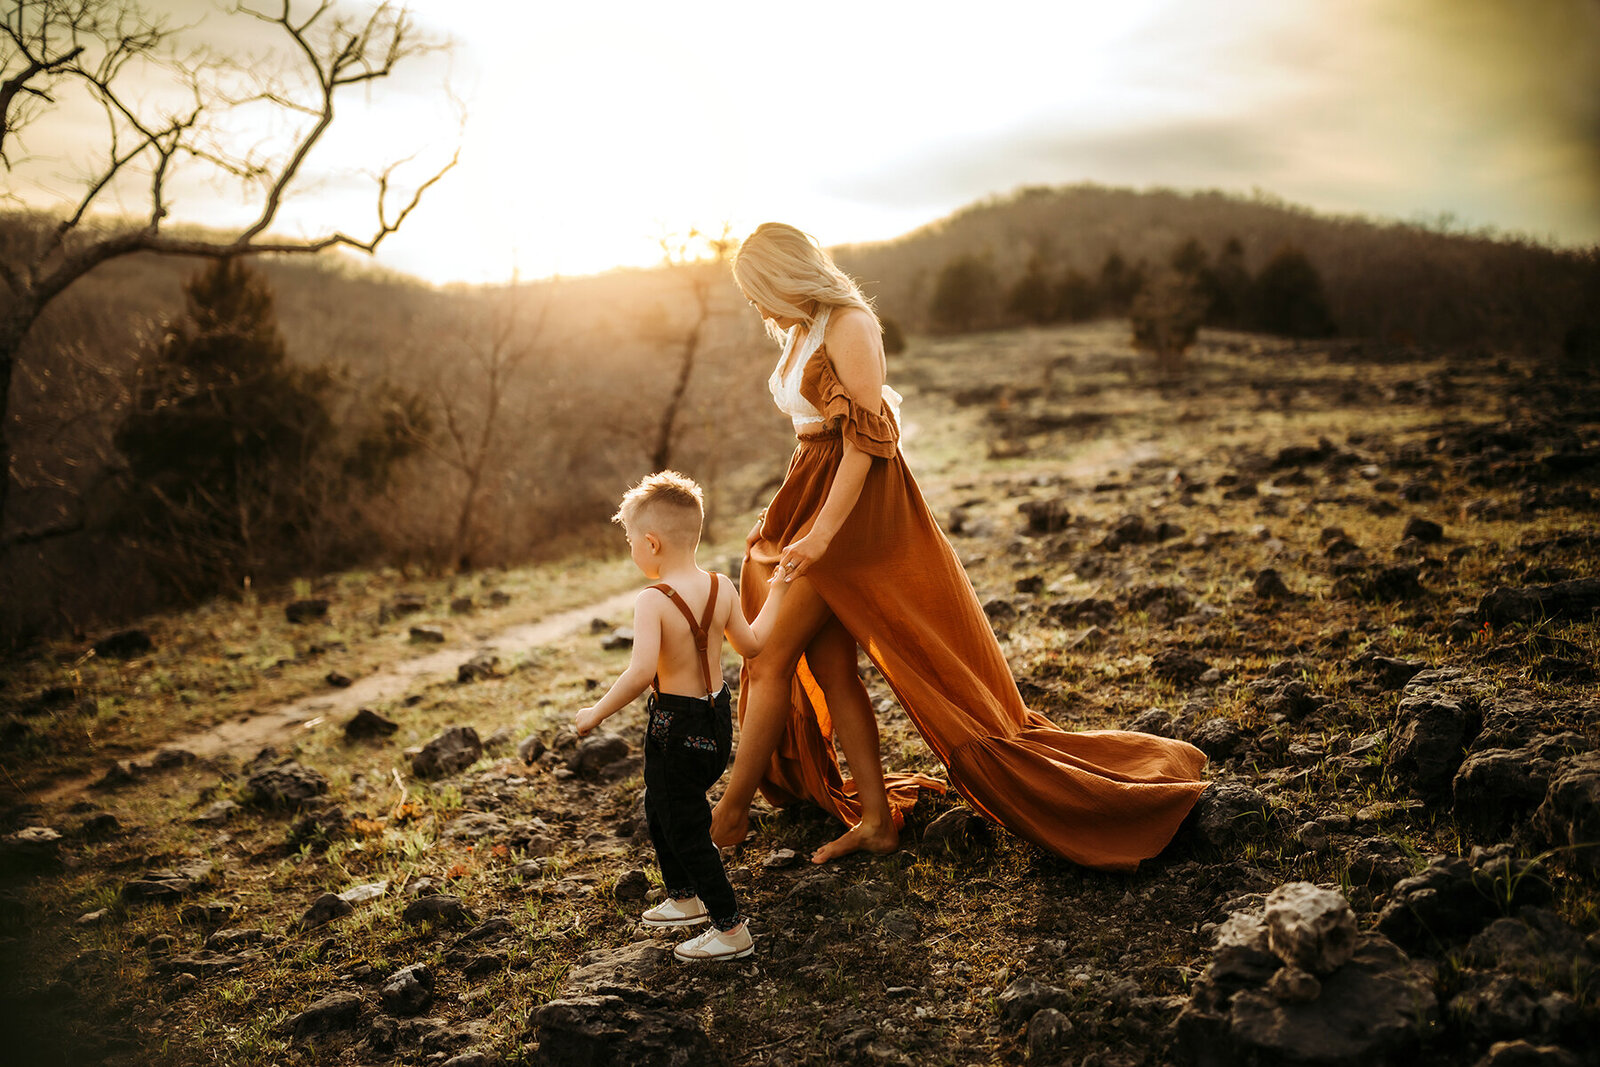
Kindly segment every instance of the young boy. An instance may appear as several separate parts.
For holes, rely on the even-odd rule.
[[[721,679],[721,638],[725,635],[742,656],[758,655],[770,635],[787,583],[775,581],[757,618],[747,624],[731,580],[698,567],[695,554],[703,523],[702,491],[696,482],[672,470],[652,474],[626,493],[613,520],[624,526],[635,564],[656,583],[640,593],[635,601],[634,640],[630,665],[597,703],[575,714],[576,731],[583,736],[650,687],[654,690],[649,700],[644,763],[646,816],[667,892],[666,900],[643,913],[643,923],[658,927],[688,926],[709,920],[708,930],[676,947],[674,955],[684,961],[731,959],[751,955],[754,945],[710,834],[711,812],[705,793],[724,771],[730,754],[732,726],[730,693]]]

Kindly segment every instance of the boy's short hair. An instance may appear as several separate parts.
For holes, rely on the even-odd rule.
[[[700,538],[703,522],[703,494],[701,488],[689,477],[676,471],[666,470],[649,475],[626,492],[612,521],[627,527],[646,527],[674,544],[696,544]]]

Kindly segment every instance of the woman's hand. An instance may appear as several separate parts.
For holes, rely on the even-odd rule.
[[[798,540],[785,547],[780,558],[779,569],[786,581],[792,581],[804,575],[811,565],[824,555],[831,541],[831,536],[820,531],[815,528]]]
[[[748,555],[753,548],[762,538],[762,530],[764,525],[765,513],[764,511],[756,520],[746,539],[746,555]]]

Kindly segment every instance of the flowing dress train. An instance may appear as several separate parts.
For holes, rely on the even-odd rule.
[[[1181,741],[1128,731],[1067,732],[1024,705],[1008,665],[962,565],[929,510],[898,449],[899,428],[891,409],[860,406],[839,380],[824,347],[817,349],[803,370],[800,393],[825,417],[826,432],[799,440],[783,483],[768,508],[760,536],[742,565],[741,602],[747,617],[755,617],[783,547],[805,534],[827,497],[847,439],[874,458],[859,499],[824,555],[806,573],[818,593],[886,679],[911,721],[948,770],[951,784],[976,810],[1029,840],[1087,867],[1127,871],[1165,847],[1203,790],[1204,753]],[[860,819],[854,789],[838,767],[827,700],[802,659],[794,679],[788,727],[761,782],[761,793],[775,805],[811,800],[850,826]],[[922,775],[887,775],[890,802],[898,824],[921,788],[942,789],[942,783]],[[739,717],[745,716],[748,685],[740,684]]]

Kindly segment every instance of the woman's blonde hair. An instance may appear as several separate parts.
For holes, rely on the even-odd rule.
[[[766,313],[796,318],[810,325],[822,305],[856,307],[866,312],[877,325],[879,320],[870,302],[864,297],[855,281],[842,271],[811,236],[786,223],[764,222],[741,244],[731,263],[736,283],[745,296]],[[769,318],[766,322],[768,333],[781,342],[783,334]]]

